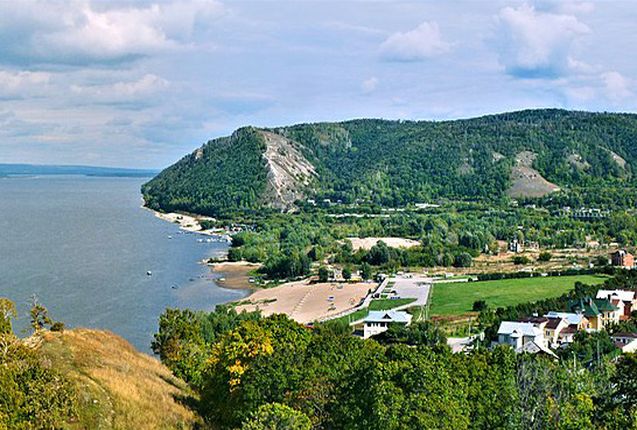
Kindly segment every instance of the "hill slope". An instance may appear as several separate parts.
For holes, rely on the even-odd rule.
[[[397,206],[436,199],[497,200],[509,195],[517,197],[541,197],[558,189],[634,185],[633,170],[637,162],[637,115],[576,112],[551,109],[523,111],[463,120],[437,122],[425,121],[393,121],[366,119],[335,123],[306,124],[270,129],[242,128],[229,137],[213,140],[167,169],[142,188],[147,205],[153,209],[168,211],[181,210],[216,216],[267,208],[282,209],[291,208],[295,200],[307,198],[340,200],[346,203],[361,201],[388,206]]]
[[[200,421],[192,411],[179,402],[179,399],[186,399],[189,394],[185,383],[172,375],[170,371],[155,359],[137,351],[123,339],[109,332],[84,329],[73,329],[61,333],[49,332],[43,333],[43,340],[39,347],[43,360],[75,384],[78,389],[77,421],[71,428],[102,429],[152,429],[197,428]]]

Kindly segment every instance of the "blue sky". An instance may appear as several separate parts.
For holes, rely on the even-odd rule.
[[[535,107],[554,107],[600,111],[635,112],[637,85],[637,2],[629,1],[372,1],[238,1],[226,0],[149,2],[27,1],[0,1],[0,162],[25,162],[163,168],[211,138],[225,135],[244,125],[268,126],[369,117],[416,119],[450,119]]]

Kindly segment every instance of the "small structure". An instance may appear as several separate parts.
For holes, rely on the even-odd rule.
[[[509,345],[517,351],[529,342],[533,342],[537,344],[545,345],[545,340],[542,330],[534,324],[530,322],[502,321],[498,331],[498,338],[497,343],[500,344]]]
[[[622,353],[632,353],[637,352],[637,333],[617,333],[611,336],[611,338],[614,342],[616,346],[622,350]]]
[[[630,253],[625,250],[619,250],[611,254],[611,259],[612,265],[616,267],[620,267],[628,269],[632,269],[635,265],[634,256]]]
[[[620,319],[629,319],[633,310],[637,310],[637,291],[623,290],[599,290],[596,297],[599,299],[606,299],[619,308],[624,310],[620,316]]]
[[[401,311],[390,310],[388,311],[370,311],[368,315],[363,322],[364,326],[363,331],[363,338],[366,339],[386,331],[391,323],[398,323],[407,326],[410,324],[413,316],[407,312]]]
[[[517,238],[514,238],[513,240],[509,242],[508,246],[508,250],[511,252],[515,253],[519,253],[523,252],[524,249],[522,243],[519,242]]]

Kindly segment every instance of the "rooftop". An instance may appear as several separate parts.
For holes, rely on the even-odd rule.
[[[406,312],[400,311],[391,310],[387,311],[370,311],[364,322],[392,322],[403,323],[407,324],[411,322],[412,315]]]

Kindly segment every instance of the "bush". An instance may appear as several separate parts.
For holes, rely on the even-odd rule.
[[[522,265],[530,263],[530,261],[528,257],[524,256],[514,256],[512,260],[515,265]]]
[[[457,255],[454,260],[454,266],[458,268],[472,267],[472,260],[473,260],[470,254],[465,252],[464,252]]]
[[[489,307],[488,306],[485,300],[477,300],[473,302],[472,310],[476,312],[480,312],[487,309]]]
[[[545,262],[547,262],[551,260],[552,259],[552,255],[550,252],[546,251],[539,253],[538,261]]]

